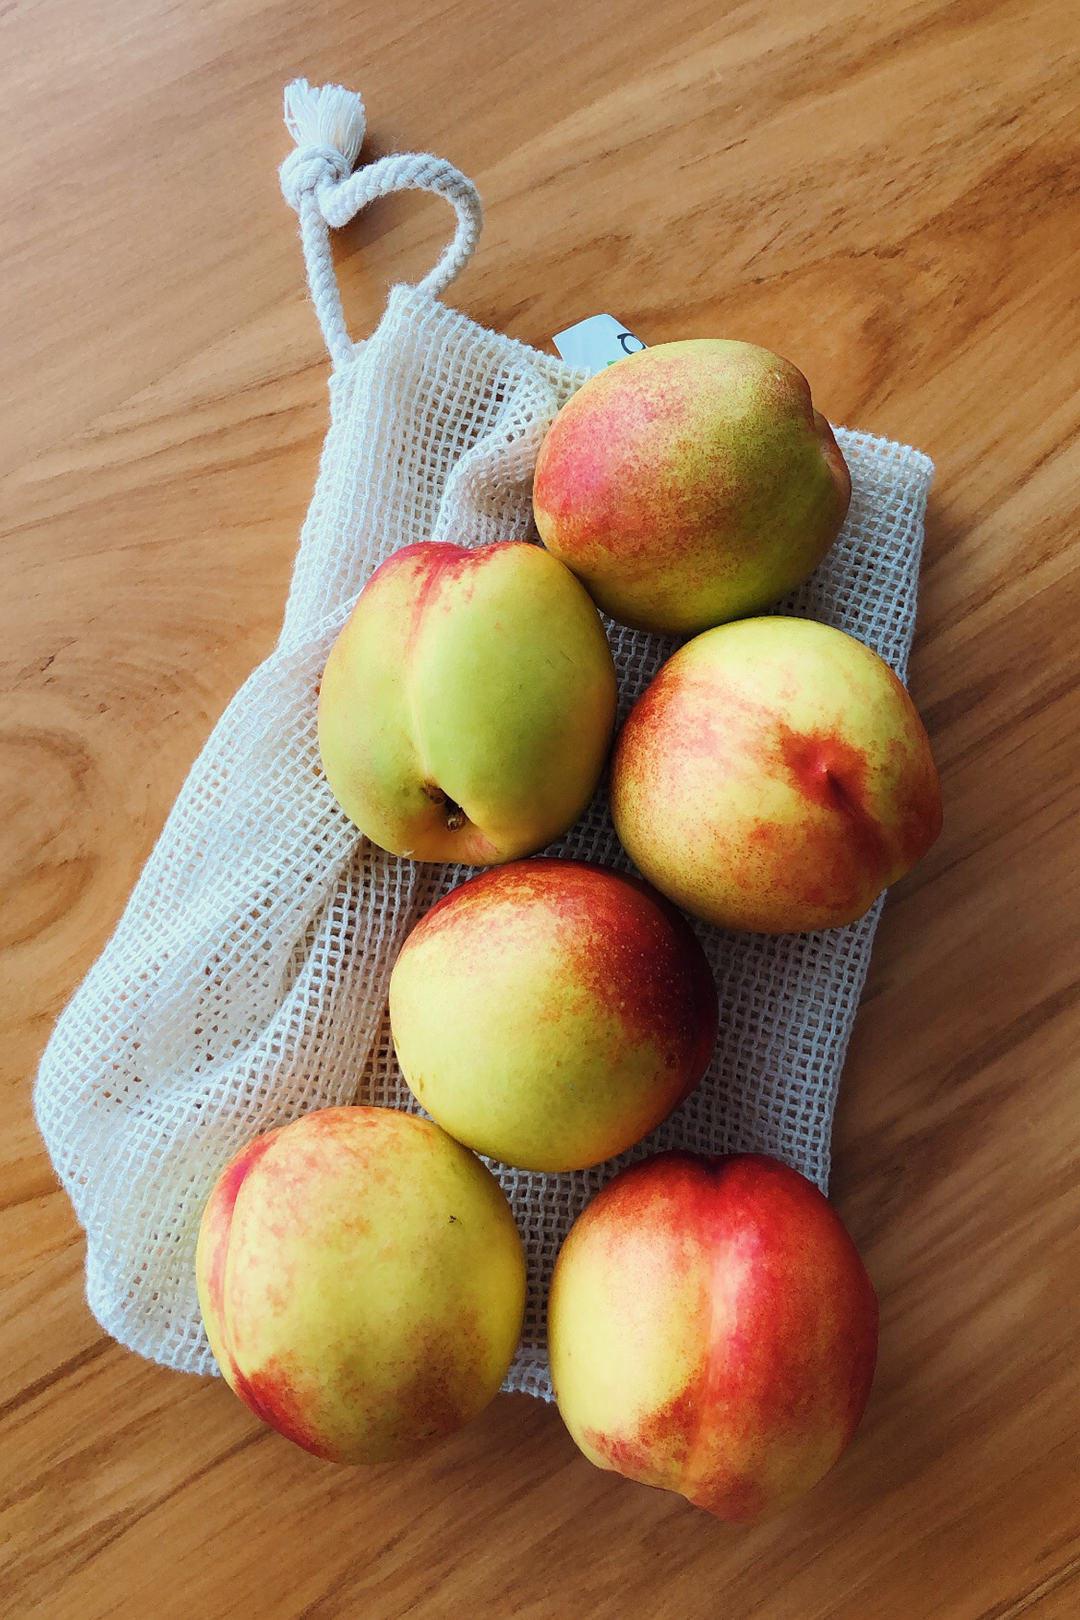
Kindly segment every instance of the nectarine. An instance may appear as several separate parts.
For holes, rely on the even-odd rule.
[[[827,420],[813,407],[809,385],[794,365],[763,348],[737,341],[698,339],[657,345],[619,360],[589,380],[560,410],[540,449],[534,483],[534,514],[544,544],[582,579],[601,609],[631,627],[685,635],[768,607],[809,576],[836,538],[848,508],[851,485],[847,468]]]
[[[523,1168],[552,1171],[583,1168],[627,1149],[661,1121],[699,1083],[715,1044],[718,1017],[715,985],[701,946],[684,918],[640,881],[584,863],[536,858],[476,876],[439,901],[408,937],[391,974],[390,1011],[395,1045],[404,1076],[421,1103],[451,1134],[476,1150]]]
[[[258,1417],[315,1455],[340,1462],[374,1462],[412,1455],[460,1427],[494,1398],[509,1367],[521,1329],[525,1292],[524,1250],[500,1185],[478,1160],[430,1121],[383,1108],[343,1107],[313,1112],[250,1143],[223,1170],[203,1214],[197,1252],[197,1278],[204,1326],[226,1382]]]
[[[612,814],[621,842],[646,878],[673,901],[708,921],[731,928],[765,932],[798,932],[850,923],[865,913],[881,893],[923,857],[940,832],[942,813],[938,776],[924,727],[902,682],[873,651],[854,638],[816,621],[768,616],[718,627],[690,641],[666,663],[634,707],[616,743],[611,780]]]
[[[878,1313],[874,1290],[850,1237],[822,1194],[796,1171],[760,1154],[707,1159],[673,1152],[637,1163],[610,1181],[574,1224],[558,1257],[550,1293],[548,1327],[553,1382],[559,1409],[576,1443],[594,1463],[638,1481],[676,1491],[724,1520],[750,1522],[774,1515],[811,1488],[840,1456],[862,1417],[875,1367]]]

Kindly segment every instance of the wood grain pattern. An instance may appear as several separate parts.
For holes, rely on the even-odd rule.
[[[0,65],[7,137],[0,155],[0,505],[4,534],[0,772],[3,1124],[0,1140],[0,1610],[52,1620],[491,1616],[759,1620],[1048,1620],[1080,1613],[1080,1190],[1077,1185],[1077,830],[1080,241],[1076,17],[1071,0],[819,0],[811,5],[459,0],[290,7],[263,0],[79,8],[72,0],[15,0],[0,9]],[[482,252],[453,293],[473,317],[533,342],[602,307],[653,341],[708,332],[767,342],[801,364],[829,416],[920,445],[937,460],[913,683],[943,767],[947,830],[931,857],[890,899],[845,1077],[833,1195],[865,1254],[884,1307],[881,1364],[867,1419],[848,1458],[801,1508],[748,1534],[588,1467],[547,1408],[506,1397],[426,1464],[351,1473],[315,1463],[257,1426],[221,1385],[155,1370],[104,1339],[82,1302],[80,1237],[35,1135],[29,1081],[54,1017],[107,936],[191,761],[237,683],[272,645],[324,428],[326,363],[274,169],[288,148],[279,113],[282,81],[296,73],[361,85],[370,109],[369,153],[399,146],[444,152],[478,180],[488,209]],[[384,203],[344,234],[338,259],[354,331],[375,322],[387,282],[423,272],[447,229],[438,203]]]

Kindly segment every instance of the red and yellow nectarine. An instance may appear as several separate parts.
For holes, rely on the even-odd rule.
[[[820,1192],[795,1170],[760,1154],[707,1159],[674,1152],[636,1163],[609,1182],[574,1224],[558,1257],[549,1299],[548,1330],[553,1383],[561,1414],[578,1446],[593,1463],[641,1482],[675,1491],[724,1520],[752,1522],[774,1515],[810,1489],[835,1462],[855,1432],[867,1401],[876,1359],[878,1312],[873,1288],[847,1231]]]
[[[469,880],[436,904],[407,939],[390,977],[390,1013],[396,1049],[405,1078],[424,1107],[454,1136],[476,1150],[523,1168],[553,1171],[586,1167],[625,1150],[657,1125],[699,1082],[715,1045],[718,1013],[715,986],[703,950],[684,918],[639,880],[583,863],[544,858],[519,862]]]
[[[882,659],[856,639],[817,621],[767,616],[721,626],[688,642],[665,664],[631,712],[616,743],[611,776],[611,812],[622,843],[645,877],[678,905],[720,926],[762,932],[799,932],[851,923],[925,854],[941,830],[941,790],[927,735],[907,691]]]
[[[525,1257],[512,1214],[498,1183],[480,1161],[428,1120],[382,1108],[344,1107],[313,1112],[250,1143],[223,1170],[203,1214],[197,1252],[197,1280],[205,1329],[225,1380],[258,1417],[310,1452],[338,1462],[374,1462],[412,1455],[463,1425],[493,1398],[507,1373],[520,1334],[525,1298]]]

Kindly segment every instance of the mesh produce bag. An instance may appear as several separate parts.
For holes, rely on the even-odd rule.
[[[173,1368],[205,1373],[215,1367],[201,1324],[193,1270],[200,1211],[223,1164],[252,1137],[312,1109],[358,1101],[416,1110],[394,1060],[387,1016],[387,981],[399,946],[419,916],[468,873],[458,867],[419,865],[372,847],[339,810],[319,769],[316,692],[328,650],[369,575],[396,548],[425,539],[475,544],[532,539],[531,480],[537,450],[554,413],[585,377],[561,361],[481,328],[438,299],[475,247],[482,214],[474,186],[448,163],[427,155],[393,154],[351,174],[364,132],[359,98],[298,83],[286,93],[287,121],[298,145],[282,168],[283,191],[298,214],[312,295],[333,361],[330,425],[277,647],[234,697],[195,763],[113,936],[59,1021],[41,1063],[36,1092],[37,1117],[57,1171],[87,1232],[87,1299],[102,1325],[127,1346]],[[700,1087],[650,1138],[622,1159],[578,1174],[542,1175],[495,1165],[527,1246],[530,1287],[523,1340],[505,1387],[550,1398],[543,1308],[553,1259],[573,1219],[618,1164],[658,1148],[766,1150],[825,1186],[838,1081],[881,905],[850,928],[771,938],[697,927],[718,982],[722,1026],[714,1063]],[[781,610],[822,619],[868,642],[903,677],[912,636],[926,495],[933,467],[919,452],[844,429],[836,434],[854,479],[850,515],[828,559]],[[360,345],[347,337],[328,236],[373,198],[409,187],[442,194],[457,209],[457,234],[438,265],[418,286],[394,286],[378,329]],[[608,624],[624,716],[675,643]],[[602,793],[553,852],[627,869]]]

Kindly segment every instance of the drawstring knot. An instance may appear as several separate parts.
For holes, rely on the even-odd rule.
[[[349,362],[355,351],[346,328],[329,240],[329,229],[342,227],[375,198],[406,190],[428,191],[449,200],[458,216],[456,233],[439,260],[418,285],[420,290],[438,297],[470,259],[482,225],[482,206],[473,183],[446,161],[427,154],[394,153],[353,174],[367,125],[361,97],[339,86],[312,87],[306,80],[296,80],[285,89],[285,122],[297,146],[281,166],[280,177],[284,198],[299,215],[302,244],[313,302],[335,366]]]

